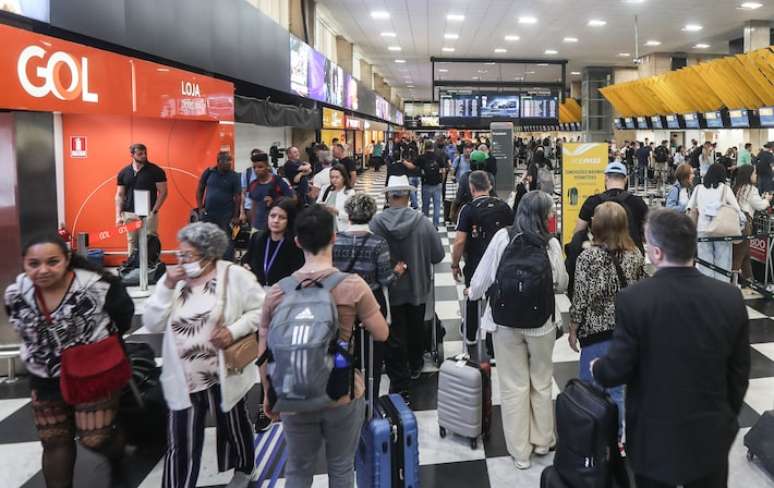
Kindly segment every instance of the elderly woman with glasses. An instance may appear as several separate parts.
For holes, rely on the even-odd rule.
[[[247,488],[254,465],[254,440],[245,402],[247,393],[257,381],[257,369],[252,363],[240,370],[227,368],[223,351],[236,341],[256,332],[265,293],[251,272],[221,259],[229,246],[226,234],[213,223],[194,223],[183,228],[178,234],[180,245],[177,265],[170,266],[147,302],[143,318],[144,326],[151,332],[164,332],[162,386],[169,409],[167,449],[162,486],[166,488],[195,488],[198,476],[204,439],[205,420],[210,407],[216,420],[218,469],[224,471],[234,468],[235,472],[229,488]]]

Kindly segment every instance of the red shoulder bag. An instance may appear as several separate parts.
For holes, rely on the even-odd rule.
[[[118,335],[111,335],[106,338],[95,343],[79,345],[62,350],[60,374],[60,390],[65,402],[72,405],[94,402],[106,398],[112,393],[124,387],[131,378],[131,367],[125,352],[120,342]],[[55,326],[40,290],[36,287],[35,291],[42,313],[51,327],[51,330],[61,349],[62,344],[55,330]]]

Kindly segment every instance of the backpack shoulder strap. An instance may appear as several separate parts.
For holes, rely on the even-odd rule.
[[[619,260],[615,253],[605,249],[605,251],[611,259],[613,263],[618,277],[619,283],[619,288],[622,289],[628,287],[628,281],[622,268]]]
[[[298,280],[297,280],[291,275],[280,280],[277,284],[283,292],[286,295],[290,294],[296,291],[296,289],[299,284]]]
[[[322,280],[321,282],[322,286],[325,290],[331,291],[337,286],[345,279],[350,275],[344,272],[336,271]]]

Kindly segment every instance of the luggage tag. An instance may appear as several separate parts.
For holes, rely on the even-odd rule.
[[[465,367],[469,359],[469,355],[465,353],[460,353],[462,354],[459,354],[454,357],[455,365],[460,368]]]

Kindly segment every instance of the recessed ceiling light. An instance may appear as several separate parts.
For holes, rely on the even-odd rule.
[[[448,69],[439,69],[438,71],[442,73],[444,73],[448,72]]]
[[[532,75],[530,74],[535,74],[535,71],[526,71],[525,74]]]
[[[742,9],[749,10],[754,10],[759,8],[763,6],[761,3],[755,2],[745,2],[740,5],[741,10]]]
[[[520,16],[518,19],[518,23],[523,24],[536,24],[538,21],[536,17],[528,16]]]
[[[547,55],[554,55],[558,54],[558,51],[553,49],[548,49],[543,52]]]
[[[695,45],[694,48],[699,49],[706,49],[710,47],[710,45],[705,43],[699,43]]]
[[[407,85],[408,88],[413,88],[416,86],[412,85]]]
[[[474,80],[478,80],[481,78],[477,76],[475,76],[471,78]]]
[[[396,37],[396,34],[393,32],[382,32],[380,35],[383,37],[387,37],[392,38]]]
[[[390,13],[385,11],[372,11],[370,15],[373,19],[384,20],[389,19],[390,17]]]
[[[447,39],[451,40],[455,40],[459,38],[459,36],[458,34],[450,33],[446,33],[448,34],[444,34],[444,38]]]
[[[407,62],[403,59],[395,59],[394,62],[397,63],[402,64]]]
[[[390,51],[400,51],[403,49],[399,46],[389,46],[388,49]]]
[[[443,47],[442,50],[444,52],[454,52],[455,50],[455,48],[451,47]]]
[[[547,63],[539,63],[535,66],[543,67],[547,67],[550,65]]]
[[[624,0],[624,3],[631,4],[637,4],[644,3],[645,0]]]
[[[487,65],[494,65],[497,63],[493,62],[487,62],[483,64]]]
[[[452,21],[458,22],[460,21],[464,21],[465,17],[464,15],[458,14],[448,14],[447,16],[447,20]]]
[[[483,74],[489,72],[486,70],[477,70],[478,73]]]
[[[595,19],[589,20],[588,25],[589,26],[596,27],[600,27],[605,26],[607,22],[603,20]]]
[[[682,30],[688,32],[697,32],[702,30],[703,26],[696,24],[688,24],[684,26]]]
[[[630,53],[626,52],[621,52],[617,54],[619,55],[617,56],[622,57],[630,57],[631,55]]]
[[[502,48],[495,48],[494,51],[496,53],[506,53],[507,51],[506,49]]]
[[[571,75],[576,76],[582,75],[580,74],[582,73],[575,71],[574,71],[570,73]]]
[[[509,41],[511,42],[520,40],[520,36],[516,35],[506,35],[504,38],[505,41]]]
[[[566,37],[562,40],[566,43],[576,43],[578,42],[578,38],[572,37]]]
[[[656,40],[649,40],[644,44],[647,46],[657,46],[661,45],[661,42]]]

